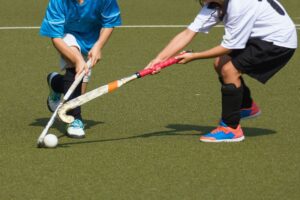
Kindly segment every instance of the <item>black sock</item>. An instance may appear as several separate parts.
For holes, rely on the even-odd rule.
[[[75,79],[76,71],[75,73],[75,68],[69,68],[65,70],[67,71],[66,72],[63,78],[64,86],[64,94],[66,94],[66,93],[74,81]],[[67,114],[70,115],[74,116],[75,119],[79,119],[82,120],[81,111],[81,107],[77,107],[72,110],[68,111]],[[81,82],[74,91],[73,93],[68,100],[74,99],[75,98],[81,95],[81,92],[82,82]]]
[[[242,102],[243,96],[243,87],[241,87],[237,88],[234,84],[223,84],[221,89],[222,95],[222,121],[228,126],[232,128],[236,128],[239,124],[240,120],[240,110]]]
[[[241,84],[243,88],[243,98],[241,106],[241,108],[250,108],[252,105],[253,100],[252,100],[251,96],[251,92],[250,90],[245,83],[242,77],[241,78]]]
[[[64,93],[64,80],[63,75],[58,74],[56,75],[53,77],[52,76],[51,83],[51,87],[55,92],[60,93]]]

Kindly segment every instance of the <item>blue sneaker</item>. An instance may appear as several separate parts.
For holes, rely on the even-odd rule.
[[[261,113],[261,111],[255,102],[253,102],[250,108],[242,108],[240,111],[241,119],[247,119],[254,118],[260,115]]]
[[[85,137],[84,126],[83,122],[79,119],[75,119],[72,123],[68,124],[67,129],[67,136],[73,138],[83,138]]]
[[[204,135],[200,137],[200,141],[205,142],[238,142],[244,140],[245,136],[244,138],[243,132],[240,125],[235,129],[232,128],[227,126],[224,122],[221,121],[218,127],[209,133]]]
[[[47,81],[49,88],[49,94],[47,100],[47,106],[50,112],[54,112],[59,104],[61,99],[61,94],[54,91],[51,86],[51,82],[54,76],[58,75],[58,73],[54,72],[50,73],[47,77]]]

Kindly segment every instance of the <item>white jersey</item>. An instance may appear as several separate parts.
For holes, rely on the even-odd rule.
[[[222,46],[229,49],[241,49],[245,48],[247,41],[251,38],[259,38],[265,41],[271,42],[275,45],[293,49],[297,48],[297,36],[295,24],[292,21],[285,10],[279,2],[275,0],[233,0],[229,0],[227,11],[223,21],[225,29],[225,34],[223,37]],[[200,11],[193,22],[187,27],[194,32],[203,32],[208,33],[211,28],[220,22],[220,20],[216,9],[209,9],[206,4]]]

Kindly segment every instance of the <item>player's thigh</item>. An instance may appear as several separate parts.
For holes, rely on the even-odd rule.
[[[63,38],[64,41],[76,55],[76,56],[80,57],[86,61],[88,60],[88,58],[87,56],[82,54],[81,52],[81,48],[76,39],[74,35],[67,33]],[[66,58],[63,56],[61,56],[60,62],[60,66],[62,70],[63,70],[67,68],[72,68],[74,67],[72,63]],[[87,75],[84,76],[83,81],[85,83],[89,82],[91,76],[92,70],[90,69]]]
[[[63,40],[67,45],[74,53],[75,55],[79,57],[83,57],[81,53],[81,49],[80,46],[77,41],[74,35],[67,33],[63,38]],[[61,54],[60,65],[60,66],[62,70],[67,68],[71,68],[74,67],[72,63],[65,57],[62,55]]]

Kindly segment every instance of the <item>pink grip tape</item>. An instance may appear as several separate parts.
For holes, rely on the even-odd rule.
[[[157,64],[151,68],[145,69],[138,72],[139,76],[139,77],[143,77],[147,75],[152,74],[153,71],[157,71],[156,70],[165,68],[179,62],[179,59],[177,59],[174,57],[172,58],[171,58],[163,62]]]

